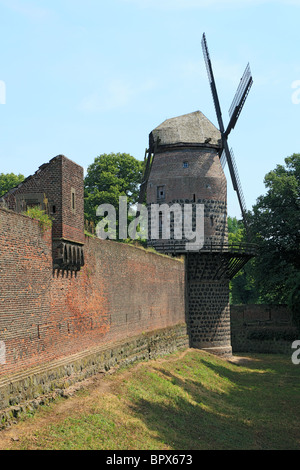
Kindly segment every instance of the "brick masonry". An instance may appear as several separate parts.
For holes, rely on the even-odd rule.
[[[299,333],[293,324],[291,314],[286,305],[263,305],[265,304],[253,305],[231,305],[231,339],[233,352],[238,353],[242,352],[282,354],[291,355],[293,351],[292,346],[293,342],[299,339]]]
[[[202,204],[204,207],[204,228],[205,244],[219,244],[227,243],[228,232],[227,229],[227,187],[226,178],[223,172],[217,150],[204,148],[191,148],[186,147],[182,148],[169,149],[162,152],[158,152],[155,157],[148,183],[147,192],[147,202],[149,207],[152,204],[167,204],[172,205],[175,203],[181,204],[183,214],[184,204]],[[158,199],[158,188],[163,188],[163,197]],[[195,217],[193,223],[193,230],[195,230]],[[188,166],[184,167],[185,162]],[[155,240],[153,244],[155,247]]]
[[[3,198],[11,210],[0,209],[0,378],[2,382],[2,405],[7,406],[47,389],[49,383],[56,387],[51,378],[54,374],[52,364],[56,364],[62,374],[78,375],[78,370],[85,370],[81,376],[98,367],[90,367],[90,356],[95,349],[116,351],[114,345],[128,343],[128,357],[137,357],[134,344],[142,342],[147,358],[157,351],[168,352],[175,347],[191,345],[224,354],[231,354],[230,335],[228,279],[217,277],[220,257],[206,254],[193,254],[187,257],[172,258],[120,243],[84,236],[83,189],[83,169],[61,154],[40,167],[37,172]],[[227,239],[226,210],[226,180],[220,164],[217,148],[174,149],[170,152],[163,152],[155,158],[148,197],[157,197],[157,185],[166,184],[165,200],[204,204],[205,231],[206,243],[224,244]],[[27,207],[37,203],[49,211],[54,220],[52,230],[44,232],[37,221],[19,213]],[[14,391],[21,387],[22,380],[20,372],[34,370],[35,379],[27,386],[28,393],[17,398]],[[16,388],[11,387],[12,397],[7,403],[7,385],[13,375]],[[78,264],[78,253],[84,254],[84,262]],[[100,368],[108,363],[95,359]],[[76,357],[74,369],[70,357]],[[42,381],[46,386],[40,390],[38,386]],[[163,171],[168,179],[161,179]],[[188,167],[182,164],[188,160]]]
[[[85,255],[86,263],[79,273],[53,271],[51,231],[43,233],[37,221],[11,211],[0,209],[0,273],[1,277],[0,290],[0,339],[1,351],[0,376],[4,376],[18,371],[72,355],[84,350],[126,339],[149,332],[185,323],[184,270],[184,262],[119,243],[85,237]],[[167,279],[167,283],[162,283],[160,279]]]
[[[64,239],[82,244],[84,243],[84,236],[83,232],[84,222],[84,203],[83,168],[67,158],[63,155],[58,155],[45,164],[41,165],[38,171],[4,196],[5,203],[9,209],[19,213],[34,205],[38,205],[48,213],[53,218],[53,239]]]
[[[183,215],[185,204],[191,205],[194,213],[192,220],[192,231],[196,230],[195,206],[203,205],[204,248],[198,252],[193,252],[185,249],[187,239],[169,241],[170,250],[180,250],[186,258],[186,314],[191,346],[224,355],[232,354],[231,342],[229,296],[229,278],[224,271],[224,258],[220,251],[228,251],[227,203],[227,183],[219,158],[219,148],[210,148],[205,145],[192,146],[188,143],[181,146],[174,143],[157,149],[149,178],[147,189],[147,200],[148,208],[153,204],[166,204],[170,207],[174,204],[179,204]],[[162,249],[168,252],[168,240],[164,240],[162,235],[162,240],[150,240],[150,244],[158,249]],[[170,226],[171,240],[174,232],[173,228],[176,217],[170,217]],[[149,229],[150,237],[153,235]]]
[[[78,390],[84,380],[96,374],[103,373],[134,362],[149,360],[181,349],[185,349],[188,345],[186,330],[186,326],[182,324],[176,326],[153,331],[136,336],[130,337],[122,341],[97,346],[60,359],[41,364],[31,368],[20,371],[7,377],[0,377],[0,428],[2,423],[4,427],[13,419],[44,404],[51,402],[58,396],[68,396],[68,388],[74,386]]]

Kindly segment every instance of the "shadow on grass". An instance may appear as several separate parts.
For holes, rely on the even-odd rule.
[[[245,367],[202,358],[199,365],[199,377],[189,377],[188,373],[179,372],[168,367],[156,367],[157,380],[150,380],[157,400],[146,400],[142,393],[148,378],[144,376],[143,385],[140,390],[140,396],[135,395],[133,410],[141,420],[169,446],[175,450],[221,449],[300,449],[300,436],[298,428],[299,418],[298,398],[299,394],[299,374],[295,377],[296,385],[292,387],[285,386],[282,373],[282,364],[287,365],[287,360],[283,361],[277,370],[276,361],[270,363],[262,361],[254,362]],[[294,412],[298,408],[298,415]]]

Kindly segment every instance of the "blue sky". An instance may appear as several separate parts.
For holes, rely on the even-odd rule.
[[[247,206],[250,210],[258,196],[265,193],[264,176],[278,164],[283,164],[286,156],[300,152],[300,47],[299,32],[300,0],[289,1],[279,0],[88,0],[0,0],[0,173],[21,173],[29,177],[39,166],[61,153],[86,168],[102,153],[125,152],[143,160],[150,132],[166,119],[199,110],[217,125],[201,47],[202,33],[206,33],[225,124],[228,122],[228,111],[240,79],[248,62],[252,71],[254,83],[237,124],[229,138],[229,144],[233,149]],[[241,217],[236,196],[228,179],[228,215]]]

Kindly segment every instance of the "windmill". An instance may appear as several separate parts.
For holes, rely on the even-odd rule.
[[[227,128],[225,129],[222,117],[221,109],[214,78],[212,66],[208,49],[206,37],[204,32],[202,39],[202,47],[212,94],[216,113],[222,140],[222,151],[220,159],[223,168],[228,164],[230,174],[234,190],[236,191],[241,211],[244,224],[247,231],[248,231],[246,216],[246,206],[232,148],[229,150],[228,137],[230,133],[234,128],[243,107],[252,85],[253,81],[249,64],[246,67],[229,110],[229,115],[230,119]]]

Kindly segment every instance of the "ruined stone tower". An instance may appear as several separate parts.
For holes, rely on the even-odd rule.
[[[12,189],[0,199],[5,202],[8,209],[21,213],[32,207],[38,207],[45,211],[51,218],[53,222],[52,229],[53,259],[53,268],[70,271],[78,271],[84,263],[84,258],[83,247],[85,239],[84,234],[84,199],[83,168],[63,155],[58,155],[40,167],[34,175],[28,177],[16,187]]]
[[[236,272],[233,266],[238,265],[239,257],[228,250],[227,213],[227,188],[226,179],[220,161],[222,145],[220,132],[200,111],[167,120],[151,132],[149,139],[150,151],[155,152],[147,187],[147,206],[157,204],[180,205],[184,210],[184,205],[191,205],[194,214],[197,205],[203,205],[204,237],[202,245],[196,250],[187,249],[186,240],[176,238],[172,225],[174,219],[170,221],[170,238],[151,239],[151,228],[148,243],[159,251],[175,255],[184,255],[186,266],[186,315],[191,347],[203,349],[222,355],[230,355],[232,351],[230,330],[229,285],[230,278]],[[192,220],[195,229],[195,214]],[[161,229],[162,221],[158,221]],[[166,232],[160,231],[160,235]]]

